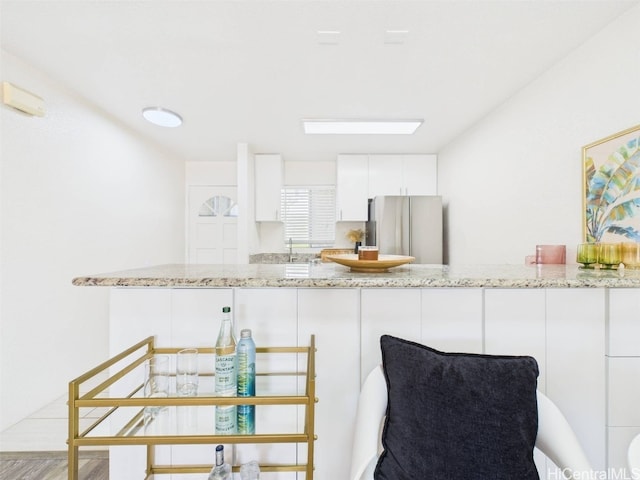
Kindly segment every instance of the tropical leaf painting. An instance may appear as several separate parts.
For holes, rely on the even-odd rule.
[[[584,224],[585,238],[586,242],[613,241],[640,241],[640,125],[589,145],[583,148],[584,198],[585,213]]]

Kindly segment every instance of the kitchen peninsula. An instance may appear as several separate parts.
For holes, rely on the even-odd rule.
[[[640,413],[635,407],[640,401],[640,321],[640,270],[581,270],[576,265],[484,266],[404,265],[379,274],[351,273],[348,268],[333,263],[307,264],[195,265],[168,265],[74,278],[75,286],[110,286],[110,350],[113,355],[148,335],[156,335],[158,346],[205,346],[215,343],[222,306],[231,305],[236,329],[252,328],[258,346],[306,345],[311,334],[315,334],[317,349],[316,470],[317,478],[344,478],[349,468],[353,423],[360,384],[372,368],[380,362],[379,336],[386,333],[417,341],[442,350],[497,354],[527,354],[536,357],[540,368],[539,387],[559,406],[570,422],[595,469],[625,467],[626,446],[640,430]],[[271,455],[296,455],[295,446],[282,446]],[[545,475],[544,459],[538,458],[542,479]]]

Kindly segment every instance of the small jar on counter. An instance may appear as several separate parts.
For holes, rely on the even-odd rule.
[[[358,260],[378,260],[379,251],[377,246],[361,246],[358,251]]]

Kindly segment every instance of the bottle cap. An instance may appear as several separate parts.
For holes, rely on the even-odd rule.
[[[228,307],[223,307],[222,312],[225,313],[229,313],[231,309],[229,308],[231,307],[226,306]]]
[[[242,329],[241,332],[241,338],[250,338],[252,333],[251,329]]]

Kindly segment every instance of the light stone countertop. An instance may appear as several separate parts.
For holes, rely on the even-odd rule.
[[[411,264],[393,268],[384,273],[360,273],[350,272],[349,268],[334,263],[306,264],[240,264],[236,265],[170,264],[102,274],[82,276],[73,279],[73,284],[79,286],[198,288],[240,287],[259,288],[263,287],[316,288],[416,288],[595,288],[600,287],[623,288],[640,287],[640,270],[582,270],[576,265],[487,265],[457,266]]]

